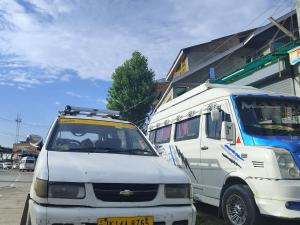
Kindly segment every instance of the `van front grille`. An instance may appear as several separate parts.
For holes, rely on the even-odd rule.
[[[252,161],[254,167],[263,168],[264,166],[264,162],[254,161]]]
[[[134,184],[114,183],[94,183],[93,186],[94,192],[97,198],[103,201],[108,202],[142,202],[151,201],[156,197],[158,190],[158,184]]]

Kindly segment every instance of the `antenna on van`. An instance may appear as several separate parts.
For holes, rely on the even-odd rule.
[[[93,109],[94,108],[81,107],[66,105],[65,109],[59,113],[62,115],[74,115],[72,116],[79,115],[93,116],[110,117],[118,117],[120,116],[120,112],[119,111],[111,110]]]

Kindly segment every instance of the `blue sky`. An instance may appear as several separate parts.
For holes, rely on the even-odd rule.
[[[21,139],[25,138],[28,133],[37,133],[45,136],[49,126],[59,111],[67,104],[104,108],[107,91],[111,84],[111,76],[115,68],[129,58],[134,50],[138,50],[148,57],[149,65],[155,72],[157,78],[164,77],[180,49],[226,35],[266,24],[268,16],[278,17],[294,8],[294,0],[253,0],[249,1],[233,0],[191,0],[187,1],[177,0],[67,0],[0,0],[0,136],[0,146],[11,146],[15,137],[15,118],[20,112],[22,120],[20,132]]]

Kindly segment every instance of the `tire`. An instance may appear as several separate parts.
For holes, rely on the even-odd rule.
[[[239,185],[233,185],[227,188],[224,193],[222,199],[221,208],[222,206],[222,213],[226,224],[233,225],[259,225],[260,220],[261,216],[255,202],[253,194],[250,188],[246,185],[242,185],[238,184]]]

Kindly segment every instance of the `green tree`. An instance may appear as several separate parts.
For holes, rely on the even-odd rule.
[[[151,105],[154,99],[154,72],[148,66],[148,62],[147,58],[137,51],[134,51],[130,59],[125,61],[122,65],[116,68],[112,76],[113,82],[112,86],[108,92],[108,103],[107,105],[108,109],[119,110],[121,113],[123,119],[136,123],[140,127],[144,124],[146,117],[147,113],[151,110]]]

